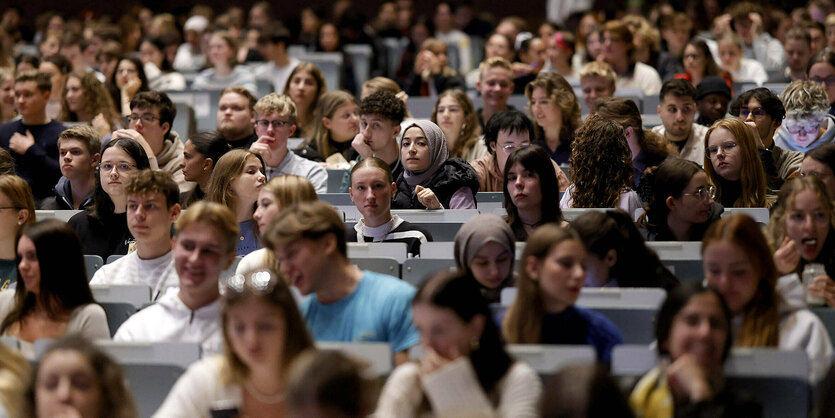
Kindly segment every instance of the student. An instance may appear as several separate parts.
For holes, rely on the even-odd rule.
[[[471,101],[464,91],[453,89],[445,92],[440,95],[434,107],[430,120],[441,128],[446,138],[450,157],[463,159],[469,163],[488,154],[481,140],[481,126]]]
[[[513,286],[515,282],[514,274],[515,240],[514,234],[509,225],[500,217],[490,214],[480,214],[467,221],[455,235],[454,254],[456,266],[458,270],[474,278],[482,294],[489,303],[498,303],[500,299],[500,293],[503,288]]]
[[[804,350],[809,360],[809,382],[816,385],[824,375],[833,357],[833,348],[827,332],[819,318],[807,309],[803,290],[796,278],[789,276],[779,279],[769,246],[760,228],[753,219],[745,215],[734,215],[721,218],[709,228],[702,242],[702,254],[706,283],[722,294],[733,316],[732,332],[735,337],[734,345],[738,347],[771,347],[783,350]]]
[[[313,135],[306,139],[305,143],[293,152],[307,159],[321,163],[330,168],[338,168],[347,166],[349,161],[355,160],[358,154],[350,144],[359,132],[359,108],[352,94],[342,90],[335,90],[323,94],[316,108],[313,123]]]
[[[249,90],[240,86],[225,87],[221,91],[216,118],[217,131],[224,137],[231,148],[248,149],[259,138],[254,129],[255,123],[255,116],[254,109],[257,99]]]
[[[507,103],[508,99],[514,90],[514,84],[511,63],[506,59],[499,57],[486,58],[478,67],[479,76],[476,85],[476,89],[480,94],[483,101],[483,107],[477,109],[475,113],[482,130],[493,115],[501,111],[514,108]]]
[[[811,37],[806,29],[799,27],[793,27],[785,33],[783,41],[787,64],[783,72],[784,81],[789,82],[797,80],[806,80],[808,65],[813,53],[811,46]]]
[[[392,202],[392,207],[400,209],[475,209],[475,195],[478,190],[478,177],[473,168],[466,162],[458,158],[450,158],[445,138],[441,129],[432,122],[424,120],[415,120],[404,132],[401,142],[401,159],[404,169],[401,175],[395,180],[397,189]]]
[[[635,46],[633,42],[633,34],[627,25],[621,21],[613,20],[608,22],[603,26],[601,40],[603,47],[599,59],[611,65],[617,76],[617,89],[641,89],[644,95],[654,95],[659,93],[662,84],[660,76],[655,69],[648,65],[637,61],[635,55]]]
[[[752,82],[760,86],[767,81],[768,77],[765,69],[759,61],[745,57],[743,47],[742,38],[733,32],[729,32],[718,39],[718,53],[722,68],[730,73],[733,81],[739,83]]]
[[[537,134],[538,138],[534,143],[547,151],[552,159],[559,165],[566,164],[570,155],[575,131],[581,124],[580,111],[580,106],[572,87],[561,76],[551,73],[543,73],[525,87],[525,94],[528,100],[529,112],[539,128]]]
[[[58,143],[60,166],[62,176],[54,187],[54,197],[43,201],[40,209],[61,210],[86,209],[93,205],[93,198],[96,185],[96,169],[99,165],[101,144],[100,136],[92,127],[85,125],[77,125],[69,128],[58,135]]]
[[[208,60],[212,68],[208,68],[199,73],[192,83],[191,88],[196,90],[205,89],[221,89],[228,86],[242,86],[254,94],[257,92],[255,78],[249,69],[244,66],[238,65],[236,53],[238,49],[238,43],[236,37],[226,30],[219,30],[211,34],[208,43]]]
[[[652,131],[660,135],[666,140],[674,145],[678,151],[677,155],[681,158],[701,165],[703,161],[704,138],[708,127],[695,123],[697,90],[692,84],[686,80],[674,79],[665,82],[659,95],[660,102],[656,110],[663,124],[652,128]]]
[[[223,340],[223,351],[217,355],[207,356],[190,366],[173,387],[153,417],[204,417],[229,415],[234,416],[282,416],[285,412],[285,399],[288,382],[287,370],[304,350],[313,350],[313,342],[289,289],[275,274],[269,271],[257,271],[243,275],[235,275],[220,281],[222,295],[219,310],[214,321],[220,328],[218,338]],[[213,284],[217,292],[218,283],[214,280]]]
[[[73,72],[66,76],[65,92],[62,103],[63,107],[62,113],[63,121],[70,122],[87,122],[95,128],[100,137],[104,137],[115,130],[122,127],[121,119],[104,86],[92,73],[77,73]]]
[[[835,144],[831,144],[822,145],[808,152],[802,162],[800,173],[801,176],[814,176],[819,178],[823,183],[830,197],[835,200]]]
[[[405,83],[404,91],[410,96],[416,97],[421,96],[435,96],[449,89],[460,89],[465,88],[466,83],[463,77],[454,69],[448,66],[448,49],[447,44],[437,38],[429,38],[424,40],[420,47],[420,51],[416,57],[413,68]]]
[[[774,253],[774,261],[779,273],[783,275],[793,274],[799,283],[805,266],[812,263],[821,263],[827,272],[814,279],[814,288],[808,288],[810,293],[822,294],[830,306],[835,305],[835,282],[831,279],[835,274],[835,211],[832,198],[826,191],[822,182],[813,177],[794,178],[786,183],[780,192],[777,203],[765,231],[766,236]]]
[[[52,119],[59,120],[63,120],[64,88],[68,74],[72,72],[72,64],[62,55],[56,54],[51,56],[45,57],[38,68],[39,71],[50,75],[52,86],[50,97],[46,107],[47,116]],[[12,79],[12,94],[13,92],[13,76]],[[14,103],[12,103],[12,110],[14,107]]]
[[[131,114],[130,105],[133,98],[137,93],[149,91],[149,84],[144,71],[142,63],[138,58],[132,57],[124,57],[119,61],[114,73],[108,81],[107,85],[114,103],[122,116],[127,116]]]
[[[724,209],[720,204],[714,201],[716,189],[708,181],[708,177],[699,165],[691,161],[678,158],[671,158],[666,160],[649,175],[649,180],[652,185],[652,197],[646,209],[646,214],[638,220],[647,241],[701,241],[704,232],[720,216]]]
[[[0,291],[5,290],[17,282],[17,274],[16,245],[20,231],[25,226],[33,225],[36,221],[34,201],[31,190],[27,182],[21,178],[14,175],[0,175],[0,207],[5,208],[0,210]]]
[[[63,221],[52,219],[23,227],[17,243],[18,281],[15,291],[4,291],[0,293],[0,335],[11,336],[27,343],[27,351],[36,340],[46,338],[57,338],[66,334],[78,333],[89,339],[109,339],[110,333],[104,310],[95,301],[89,288],[81,247],[75,231]]]
[[[727,83],[722,78],[715,76],[706,76],[696,87],[696,102],[699,115],[695,122],[708,128],[716,121],[725,117],[732,94],[731,90]]]
[[[352,146],[359,154],[361,158],[378,157],[390,165],[392,175],[395,179],[400,176],[403,168],[400,162],[400,149],[397,138],[401,131],[401,124],[405,116],[406,110],[405,104],[391,93],[386,91],[378,91],[360,101],[360,131],[352,142]]]
[[[835,82],[829,84],[829,81],[835,81],[835,51],[826,49],[814,55],[809,63],[808,72],[808,79],[818,84],[825,89],[830,101],[830,107],[829,114],[835,115]]]
[[[380,159],[375,157],[371,157],[362,160],[353,167],[350,173],[351,186],[349,192],[351,199],[363,217],[355,225],[353,230],[348,230],[346,237],[347,242],[404,242],[407,246],[407,254],[412,257],[419,257],[421,244],[433,241],[431,234],[423,228],[405,221],[397,215],[391,215],[391,204],[393,195],[397,192],[397,187],[392,178],[388,165]]]
[[[632,189],[634,170],[631,160],[631,154],[621,125],[613,121],[607,120],[599,115],[591,115],[576,133],[575,146],[572,150],[570,163],[573,170],[572,183],[563,195],[558,206],[562,208],[620,208],[634,218],[641,204],[638,194]]]
[[[542,157],[548,155],[538,145],[519,149],[510,154],[506,163],[503,179],[504,204],[507,212],[505,219],[510,226],[517,241],[526,241],[528,235],[540,225],[553,222],[559,223],[563,221],[561,209],[556,199],[551,194],[556,188],[557,179],[552,173],[547,160]]]
[[[59,167],[57,137],[66,128],[58,122],[46,117],[46,105],[49,99],[52,87],[49,75],[32,70],[24,72],[16,76],[14,86],[17,109],[20,119],[0,125],[0,147],[9,151],[15,161],[16,173],[30,184],[36,203],[52,195],[52,188],[61,176]]]
[[[314,339],[318,341],[376,341],[390,343],[396,364],[401,364],[408,359],[407,350],[418,342],[418,334],[413,325],[409,304],[416,292],[413,287],[397,278],[359,269],[347,258],[343,220],[329,204],[321,201],[296,203],[283,209],[264,233],[263,241],[274,253],[282,274],[305,296],[312,295],[301,303],[300,310]]]
[[[14,93],[14,73],[12,69],[8,68],[0,68],[0,123],[4,123],[9,122],[16,118],[17,114],[16,107],[16,101]],[[49,103],[47,106],[47,115],[53,119],[52,114],[49,113]],[[55,113],[60,113],[60,99],[57,105],[59,109]]]
[[[250,151],[260,154],[264,161],[267,180],[282,174],[295,174],[306,178],[311,182],[318,193],[325,193],[327,189],[327,171],[320,165],[297,155],[289,150],[287,146],[287,141],[296,131],[296,106],[288,95],[272,93],[260,99],[255,106],[255,123],[258,140],[250,146]]]
[[[699,284],[688,283],[672,290],[658,312],[655,325],[659,363],[639,380],[629,398],[630,405],[637,416],[762,416],[761,406],[738,395],[731,385],[724,380],[723,365],[729,354],[733,343],[732,314],[722,295],[712,288],[706,288]]]
[[[187,86],[186,80],[182,74],[174,70],[166,55],[166,39],[162,36],[148,36],[140,41],[139,50],[139,56],[143,64],[144,69],[149,82],[149,88],[152,90],[162,90],[166,91],[179,90],[185,90]]]
[[[272,179],[260,188],[258,194],[257,206],[252,216],[258,231],[261,236],[282,209],[296,203],[317,200],[318,198],[312,184],[305,178],[293,175],[282,175]],[[271,250],[264,248],[260,248],[246,255],[239,263],[235,272],[239,274],[263,268],[268,268],[279,272],[279,267]]]
[[[172,130],[173,122],[176,116],[176,108],[167,93],[159,91],[138,92],[130,101],[129,129],[115,130],[113,137],[128,137],[142,145],[152,169],[165,171],[172,175],[181,192],[191,190],[193,184],[185,181],[182,171],[181,164],[183,156],[183,142],[176,131]]]
[[[120,365],[90,340],[77,336],[68,336],[50,343],[45,352],[41,356],[31,378],[23,389],[25,394],[22,404],[23,416],[30,417],[54,417],[58,416],[135,418],[139,416],[132,396]]]
[[[94,275],[89,284],[94,285],[145,284],[151,289],[151,300],[155,301],[171,287],[178,287],[178,278],[174,269],[174,262],[171,249],[170,231],[181,211],[177,186],[167,173],[149,170],[144,170],[136,173],[125,185],[125,191],[127,195],[127,215],[128,227],[135,240],[135,251],[113,262],[103,265]]]
[[[714,29],[714,38],[718,40],[722,37],[722,33],[734,35],[738,40],[741,56],[744,51],[744,56],[761,63],[765,70],[782,70],[785,64],[784,52],[780,40],[773,37],[763,27],[762,23],[765,15],[761,6],[749,1],[743,1],[730,6],[722,19],[717,19]]]
[[[383,388],[377,406],[376,416],[472,416],[539,417],[537,406],[542,394],[541,382],[534,371],[524,362],[513,360],[506,351],[499,331],[491,319],[491,314],[486,302],[481,296],[471,276],[458,272],[442,272],[433,276],[421,286],[411,305],[415,323],[420,331],[420,340],[424,354],[422,360],[401,365],[394,370]]]
[[[273,90],[283,88],[286,84],[291,72],[300,62],[297,58],[290,56],[287,52],[287,48],[291,42],[290,34],[288,30],[281,25],[270,25],[261,29],[258,39],[258,47],[259,51],[268,62],[254,69],[253,73],[258,78],[265,78],[271,81],[273,86]]]
[[[546,44],[546,53],[549,58],[543,71],[553,72],[562,76],[571,82],[575,84],[579,81],[578,71],[572,65],[572,58],[575,52],[575,47],[576,41],[573,33],[566,30],[557,30],[552,34],[540,36]]]
[[[296,123],[298,132],[297,137],[306,138],[310,137],[313,133],[313,114],[318,104],[319,99],[327,90],[326,82],[321,71],[315,64],[307,62],[302,62],[295,66],[291,72],[286,83],[283,87],[283,94],[290,98],[295,105],[296,113]]]
[[[690,82],[694,87],[698,86],[705,78],[712,76],[720,77],[730,87],[732,83],[731,75],[726,71],[719,68],[708,44],[702,38],[694,37],[688,41],[684,49],[683,62],[685,72],[675,75],[675,78],[683,79]]]
[[[217,131],[203,131],[196,133],[185,142],[181,166],[185,180],[196,183],[195,188],[188,192],[180,193],[180,202],[183,209],[204,198],[208,190],[209,181],[218,161],[230,148],[225,138]]]
[[[678,279],[663,265],[654,251],[648,248],[631,218],[620,210],[609,210],[605,212],[593,211],[584,213],[570,222],[571,227],[575,229],[582,240],[587,252],[585,263],[586,274],[584,287],[660,287],[668,289],[679,283]]]
[[[121,325],[114,336],[114,340],[143,342],[174,341],[200,343],[203,355],[219,353],[222,348],[222,329],[219,322],[220,312],[220,298],[218,283],[221,273],[231,266],[235,255],[234,249],[240,230],[232,212],[222,205],[212,202],[198,202],[182,214],[175,225],[175,233],[172,243],[172,256],[180,287],[169,287],[156,303],[134,314]]]
[[[815,82],[803,80],[790,83],[781,94],[780,98],[786,110],[786,117],[783,123],[774,134],[774,141],[777,146],[789,150],[807,152],[825,143],[835,142],[835,116],[828,114],[829,105],[826,90]]]
[[[515,56],[514,40],[503,34],[494,32],[485,37],[484,48],[484,58],[482,64],[493,58],[501,58],[510,63],[514,60]],[[478,67],[473,69],[466,75],[465,79],[468,90],[475,88],[481,76],[481,63]],[[489,118],[484,120],[485,124]]]
[[[502,320],[502,331],[507,342],[511,344],[575,344],[592,345],[597,353],[597,359],[605,364],[610,364],[612,347],[623,342],[622,335],[612,322],[599,313],[575,306],[584,282],[586,251],[578,235],[573,230],[553,224],[546,224],[535,230],[528,240],[520,260],[521,266],[517,284],[518,294]]]
[[[633,181],[632,186],[634,190],[642,190],[643,174],[649,168],[656,167],[668,157],[677,153],[677,148],[654,132],[643,129],[642,116],[636,104],[631,99],[614,97],[597,100],[595,114],[604,119],[615,121],[622,125],[627,144],[630,151],[633,170]]]
[[[359,362],[346,353],[334,350],[321,350],[309,349],[299,355],[293,362],[287,373],[287,384],[286,388],[288,416],[292,418],[323,417],[360,418],[370,416],[373,412],[378,386],[368,373],[368,366]]]
[[[659,26],[661,38],[662,50],[659,55],[658,61],[659,75],[663,81],[668,81],[674,78],[675,74],[683,72],[683,60],[686,55],[685,51],[688,40],[690,39],[693,31],[693,22],[688,14],[681,12],[675,12],[660,19]]]
[[[584,65],[579,74],[580,84],[580,88],[586,108],[590,113],[595,107],[595,103],[599,99],[613,96],[616,90],[616,75],[609,64],[601,61],[593,61]]]
[[[706,133],[704,166],[709,182],[716,187],[716,195],[715,199],[725,207],[767,207],[766,193],[767,186],[765,173],[757,152],[757,146],[753,132],[753,128],[735,118],[729,118],[718,121]]]
[[[68,222],[77,232],[83,247],[84,254],[99,255],[104,261],[112,254],[126,254],[133,239],[128,228],[126,214],[127,196],[124,189],[126,184],[136,171],[151,168],[148,159],[141,145],[132,139],[116,137],[104,145],[94,193],[93,205],[83,212],[73,215]]]
[[[253,221],[253,215],[259,191],[266,181],[263,160],[260,155],[251,151],[236,149],[228,152],[219,159],[217,167],[213,171],[208,186],[206,200],[222,204],[234,212],[241,234],[235,247],[237,256],[245,256],[261,247],[257,230]]]

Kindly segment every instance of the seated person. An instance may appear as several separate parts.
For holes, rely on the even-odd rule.
[[[514,274],[515,238],[510,226],[500,217],[490,214],[480,214],[467,221],[455,235],[454,254],[457,269],[473,277],[488,303],[499,303],[502,288],[513,286],[515,282]]]
[[[248,150],[236,149],[228,152],[218,160],[218,165],[213,171],[208,187],[206,200],[222,204],[234,212],[241,234],[236,245],[236,255],[242,257],[262,247],[261,246],[253,216],[260,188],[265,184],[264,165],[263,160],[260,155]]]
[[[811,46],[811,37],[808,31],[802,27],[793,27],[784,34],[784,48],[786,55],[787,66],[785,68],[783,74],[785,83],[797,80],[803,80],[807,79],[807,71],[809,62],[813,54]]]
[[[282,174],[292,174],[301,176],[306,178],[311,182],[318,193],[325,193],[327,189],[327,171],[320,165],[297,155],[289,150],[287,146],[287,141],[296,130],[296,106],[288,95],[273,93],[259,99],[255,106],[255,123],[258,140],[250,146],[250,151],[260,154],[264,161],[267,181]]]
[[[828,143],[820,146],[808,152],[803,159],[801,167],[800,175],[805,176],[814,176],[820,178],[831,198],[835,199],[835,143]]]
[[[169,174],[159,171],[143,170],[136,173],[125,185],[125,191],[127,195],[127,217],[128,227],[135,240],[135,251],[113,262],[104,265],[93,275],[90,285],[145,284],[151,289],[151,300],[155,301],[171,287],[178,287],[178,278],[174,266],[170,231],[181,211],[177,186]]]
[[[575,131],[582,123],[579,103],[573,89],[563,77],[553,73],[543,73],[525,87],[525,92],[531,117],[539,128],[536,134],[538,138],[534,143],[546,150],[554,161],[560,165],[566,164],[570,155]]]
[[[396,179],[396,192],[391,206],[398,209],[475,209],[475,195],[479,190],[478,176],[472,167],[465,161],[458,158],[449,158],[449,152],[443,132],[436,124],[426,120],[415,120],[404,132],[400,147],[401,159],[404,169],[400,176]]]
[[[220,353],[222,348],[222,333],[220,321],[220,297],[218,283],[221,273],[232,265],[235,255],[234,247],[240,232],[232,212],[224,206],[213,202],[198,202],[182,214],[175,225],[175,235],[172,242],[172,255],[176,272],[179,279],[179,287],[170,287],[156,303],[136,313],[123,323],[114,336],[114,340],[143,342],[172,341],[200,343],[203,355]]]
[[[503,188],[506,213],[505,220],[510,226],[517,241],[526,241],[529,234],[540,225],[553,222],[559,223],[563,222],[563,216],[559,205],[553,194],[556,188],[557,178],[550,169],[554,161],[547,158],[547,154],[540,146],[531,146],[514,150],[507,159],[503,179]]]
[[[76,231],[82,244],[84,254],[99,255],[105,262],[109,256],[115,254],[127,254],[130,244],[134,241],[127,225],[126,209],[127,205],[127,196],[124,186],[137,171],[151,168],[147,156],[141,145],[132,139],[116,137],[104,145],[94,193],[94,204],[83,212],[73,215],[68,222]]]
[[[416,97],[421,96],[436,96],[449,89],[465,89],[466,85],[464,78],[448,65],[447,52],[447,45],[443,41],[433,38],[428,38],[422,42],[420,51],[416,57],[412,74],[408,76],[404,89],[407,95]]]
[[[99,163],[101,146],[100,136],[92,127],[85,125],[77,125],[69,128],[59,134],[58,139],[59,159],[62,176],[54,188],[54,199],[44,199],[41,204],[41,209],[60,210],[87,209],[93,205],[93,197],[96,186],[96,169]]]
[[[258,98],[242,86],[231,86],[221,90],[216,119],[216,130],[224,137],[231,148],[237,148],[248,149],[258,138],[254,128],[255,115],[254,108]]]
[[[451,157],[461,158],[469,163],[488,154],[481,140],[482,125],[478,123],[478,118],[472,102],[465,92],[461,90],[453,89],[445,92],[439,96],[432,113],[430,120],[439,125],[446,138]]]
[[[337,212],[327,203],[320,201],[298,203],[283,209],[265,231],[263,237],[265,243],[274,253],[282,274],[303,296],[312,295],[304,300],[299,308],[315,341],[385,342],[390,343],[397,365],[408,360],[408,349],[418,343],[418,334],[413,324],[409,305],[415,294],[413,287],[397,278],[359,269],[348,260],[343,221]]]
[[[700,165],[704,163],[704,138],[708,127],[695,123],[697,90],[690,82],[680,79],[673,79],[664,83],[659,95],[660,102],[656,110],[663,124],[652,128],[652,132],[656,133],[675,146],[680,158],[694,162]]]
[[[303,352],[293,362],[287,373],[287,383],[286,387],[287,407],[291,417],[315,416],[325,417],[334,414],[341,417],[364,417],[372,415],[376,396],[376,382],[369,373],[369,366],[355,359],[348,354],[335,350],[317,350],[312,348]]]
[[[487,124],[484,136],[484,142],[490,154],[471,163],[479,178],[479,192],[498,192],[504,190],[504,170],[508,156],[516,149],[526,147],[531,145],[534,132],[534,127],[529,118],[519,110],[512,110],[502,111],[491,117]],[[561,168],[552,159],[552,166],[557,177],[560,191],[564,191],[569,182]]]
[[[191,85],[191,89],[220,89],[230,86],[242,86],[254,94],[257,90],[255,78],[249,68],[238,64],[237,58],[238,42],[236,37],[226,30],[219,30],[212,33],[208,41],[208,47],[211,52],[207,54],[210,67],[200,72]]]
[[[397,191],[397,187],[392,178],[388,164],[376,157],[370,157],[362,160],[353,167],[350,173],[351,185],[349,192],[351,199],[363,217],[355,225],[353,230],[348,230],[346,237],[347,242],[404,242],[407,246],[407,252],[410,257],[419,257],[421,244],[432,241],[432,235],[423,228],[405,221],[397,215],[392,215],[390,210],[393,194]]]
[[[184,147],[182,169],[185,180],[195,182],[195,186],[191,191],[179,193],[181,206],[185,209],[193,203],[205,198],[211,176],[220,158],[229,151],[230,147],[225,138],[217,131],[202,131],[194,134],[185,142]]]
[[[782,124],[786,112],[779,97],[770,90],[762,87],[749,90],[739,95],[731,104],[729,113],[743,121],[754,123],[762,143],[758,150],[767,178],[768,188],[772,190],[779,190],[785,180],[799,170],[803,159],[803,152],[788,150],[777,146],[774,142],[775,133]]]
[[[21,228],[25,225],[30,225],[36,223],[36,213],[31,189],[26,181],[13,174],[1,174],[0,179],[0,207],[9,208],[4,212],[0,212],[0,291],[8,289],[17,283],[17,272],[16,245]]]
[[[511,344],[577,344],[592,345],[595,349],[598,360],[606,364],[610,364],[612,348],[624,341],[621,333],[611,321],[601,314],[575,306],[586,276],[586,251],[580,238],[571,228],[563,228],[555,224],[546,224],[535,230],[528,240],[520,260],[522,264],[517,284],[518,294],[503,318],[502,329],[506,341]]]
[[[808,71],[808,79],[822,86],[827,91],[827,95],[830,99],[830,108],[829,113],[835,116],[835,51],[828,48],[813,56],[809,64]]]
[[[60,337],[66,334],[76,333],[90,339],[108,339],[110,335],[104,309],[95,302],[89,288],[81,246],[73,229],[63,221],[51,219],[24,227],[17,242],[18,283],[14,291],[0,291],[0,335],[14,337],[26,343],[33,343],[39,339]]]
[[[748,83],[752,82],[760,86],[767,81],[768,77],[765,69],[762,64],[758,61],[744,56],[743,44],[740,36],[733,32],[729,32],[718,39],[718,52],[722,68],[730,73],[733,81],[737,83]]]
[[[698,124],[709,127],[716,121],[724,118],[727,112],[728,106],[731,99],[731,90],[725,80],[717,76],[706,76],[696,87],[696,101],[699,117],[695,120]]]
[[[590,113],[595,107],[594,105],[597,99],[613,96],[616,90],[616,75],[609,64],[602,61],[593,61],[584,65],[579,74],[580,84],[580,88],[586,108]]]
[[[786,112],[786,118],[774,134],[774,141],[777,146],[789,150],[807,152],[825,143],[835,142],[835,116],[829,115],[829,106],[827,93],[820,85],[811,81],[802,80],[790,83],[780,95]]]
[[[319,100],[314,113],[312,134],[301,147],[294,150],[296,154],[313,161],[324,163],[325,167],[334,169],[348,167],[348,162],[355,160],[358,154],[350,144],[359,132],[359,108],[353,95],[344,90],[335,90],[324,93]]]
[[[104,137],[115,130],[122,128],[122,120],[114,105],[108,92],[103,83],[99,81],[94,73],[88,72],[74,72],[67,75],[62,115],[62,121],[69,122],[81,122],[92,125],[100,137]]]
[[[709,183],[715,186],[716,190],[715,199],[725,207],[768,207],[766,176],[757,152],[758,142],[755,136],[756,129],[734,118],[726,118],[715,123],[707,132],[705,143],[705,169]]]
[[[617,75],[616,85],[618,89],[640,89],[644,95],[655,95],[659,93],[662,83],[661,79],[657,71],[651,66],[637,60],[635,52],[634,36],[629,27],[623,21],[613,20],[603,25],[601,39],[603,46],[597,59],[608,63]]]
[[[290,98],[295,105],[296,113],[295,117],[296,133],[296,137],[307,138],[313,135],[313,124],[314,112],[322,95],[327,91],[327,84],[321,71],[315,64],[308,62],[301,62],[291,71],[286,83],[283,87],[283,94]]]
[[[401,125],[406,113],[405,104],[393,94],[387,91],[382,90],[373,93],[361,101],[360,108],[360,131],[352,142],[352,146],[359,154],[359,158],[368,158],[373,156],[381,159],[388,164],[395,179],[402,173],[402,166],[400,162],[400,148],[397,140],[401,130]]]
[[[475,86],[482,98],[483,106],[475,111],[479,124],[483,130],[487,122],[491,119],[493,115],[501,111],[514,108],[507,102],[514,89],[511,65],[509,61],[501,57],[494,57],[485,59],[479,66],[478,71],[478,80]],[[502,39],[502,35],[495,35]]]

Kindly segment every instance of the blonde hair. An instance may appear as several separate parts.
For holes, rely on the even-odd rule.
[[[217,37],[224,41],[231,50],[232,51],[229,58],[227,59],[227,63],[230,67],[234,68],[238,64],[237,60],[238,42],[236,38],[228,31],[222,30],[212,32],[211,37]]]
[[[90,125],[82,124],[84,125],[79,125],[71,126],[59,134],[57,142],[60,147],[62,140],[77,140],[83,143],[89,154],[92,156],[100,152],[101,146],[101,141],[100,136],[96,130]]]
[[[347,249],[344,223],[341,217],[331,205],[319,200],[307,202],[299,202],[282,209],[264,233],[262,241],[267,248],[274,249],[278,246],[302,239],[319,239],[330,233],[335,235],[337,247],[337,251],[342,257],[347,258]]]
[[[280,208],[285,208],[295,203],[319,200],[313,186],[307,178],[295,175],[281,175],[274,178],[262,186],[261,191],[265,191],[272,194]],[[265,264],[274,271],[279,271],[280,266],[271,247],[266,249]],[[258,230],[258,225],[254,224],[257,232],[260,235],[263,231]]]
[[[579,74],[580,78],[592,76],[605,78],[608,82],[611,88],[615,88],[617,76],[612,67],[608,63],[600,61],[591,61],[583,66]]]
[[[297,116],[296,106],[290,97],[286,94],[272,93],[263,97],[257,101],[254,107],[254,111],[261,116],[266,116],[275,113],[279,116],[288,118],[295,125]]]
[[[8,198],[11,206],[20,210],[26,210],[28,214],[27,218],[22,225],[18,225],[18,233],[24,226],[36,224],[36,215],[34,198],[29,183],[22,178],[16,175],[7,174],[5,175],[0,175],[0,192]]]
[[[437,117],[438,107],[441,100],[446,97],[450,97],[456,101],[461,107],[464,114],[464,123],[458,139],[449,151],[449,158],[463,158],[464,154],[478,142],[482,131],[475,109],[471,101],[465,92],[457,89],[449,89],[439,95],[432,112],[431,119],[432,123],[437,123]]]
[[[4,344],[0,344],[0,405],[6,409],[10,416],[20,416],[25,387],[29,372],[29,364],[17,351],[10,348]]]
[[[234,252],[240,232],[240,229],[233,212],[225,206],[215,202],[205,201],[199,201],[188,207],[188,210],[182,212],[175,224],[175,236],[184,230],[198,223],[203,223],[214,226],[221,232],[228,253]]]
[[[511,72],[511,79],[512,77],[512,67],[510,62],[505,59],[501,57],[492,57],[487,59],[480,63],[478,68],[479,74],[479,80],[488,69],[497,68],[502,68],[507,70]]]
[[[741,196],[734,202],[733,207],[765,207],[767,186],[765,173],[760,161],[757,147],[752,132],[745,123],[736,118],[726,118],[717,121],[709,128],[705,136],[704,149],[704,168],[710,182],[716,189],[716,199],[720,201],[723,192],[720,177],[713,167],[707,153],[710,135],[717,129],[722,128],[729,130],[734,137],[739,148],[740,161],[742,166],[739,177],[742,188]]]
[[[819,83],[807,80],[796,80],[789,84],[779,97],[785,108],[787,118],[800,118],[814,116],[819,116],[828,112],[830,108],[830,98],[828,98],[827,93]]]
[[[394,81],[388,78],[384,77],[375,77],[366,81],[362,86],[363,88],[368,89],[375,91],[385,91],[390,92],[393,96],[402,91],[398,84]]]

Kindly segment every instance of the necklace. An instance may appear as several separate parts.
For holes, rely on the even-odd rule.
[[[262,403],[267,404],[275,404],[281,402],[285,399],[285,394],[282,390],[274,394],[265,394],[260,391],[249,381],[245,381],[244,385],[247,391],[257,400]]]

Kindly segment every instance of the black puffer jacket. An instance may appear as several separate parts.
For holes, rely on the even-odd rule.
[[[479,187],[479,179],[474,169],[465,161],[459,158],[450,158],[444,162],[443,166],[435,173],[426,187],[432,190],[444,208],[449,208],[450,201],[454,193],[463,187],[470,187],[474,199]],[[418,200],[417,196],[413,193],[402,172],[396,180],[397,186],[397,192],[392,201],[392,209],[427,209]]]

